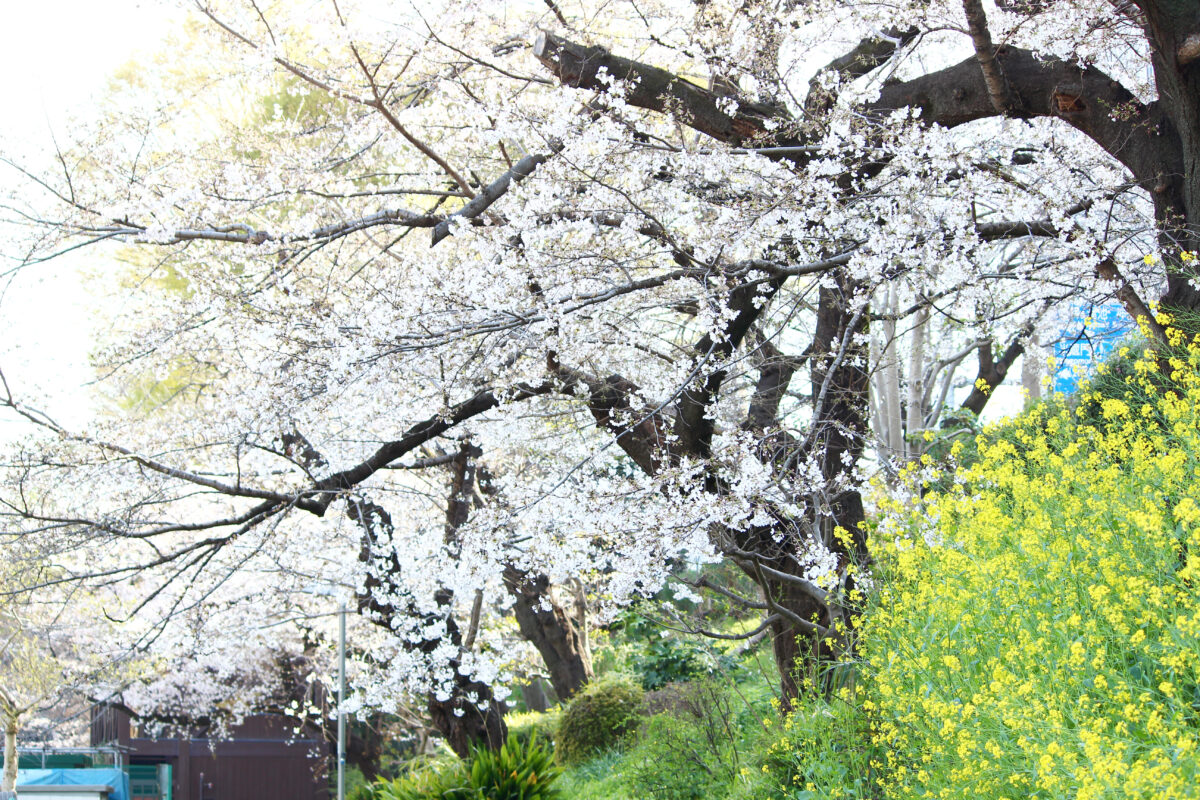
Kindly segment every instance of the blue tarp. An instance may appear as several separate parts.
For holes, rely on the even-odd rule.
[[[1055,392],[1071,393],[1077,389],[1082,378],[1093,375],[1097,365],[1109,357],[1130,334],[1136,331],[1136,327],[1120,303],[1110,302],[1087,309],[1081,307],[1078,311],[1078,320],[1063,331],[1054,346],[1054,352],[1057,362],[1053,385]]]
[[[129,776],[121,769],[114,767],[100,767],[102,768],[56,769],[36,769],[18,770],[16,784],[19,792],[20,786],[35,785],[106,785],[112,788],[109,794],[110,800],[130,800]]]

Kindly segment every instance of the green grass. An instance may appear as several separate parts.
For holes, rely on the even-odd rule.
[[[564,797],[574,800],[642,800],[632,793],[626,784],[623,772],[625,753],[617,749],[612,749],[564,771],[558,781],[558,785]]]

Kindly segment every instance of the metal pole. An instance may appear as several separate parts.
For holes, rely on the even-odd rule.
[[[339,610],[338,687],[338,730],[337,753],[337,800],[345,800],[345,716],[344,712],[345,688],[345,677],[346,605],[342,603]]]

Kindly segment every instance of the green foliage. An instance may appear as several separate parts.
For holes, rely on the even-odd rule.
[[[671,634],[650,639],[645,646],[636,652],[632,665],[644,689],[651,690],[660,688],[671,682],[693,680],[697,678],[714,676],[732,667],[732,660],[716,654],[713,650],[694,640],[685,640]]]
[[[742,774],[748,779],[745,789],[734,796],[740,798],[785,798],[789,800],[815,800],[827,798],[878,798],[876,765],[882,758],[879,748],[872,741],[868,718],[861,708],[837,698],[828,700],[811,696],[781,720],[773,716],[764,717],[761,737],[753,752],[759,762]]]
[[[360,769],[351,765],[347,765],[345,777],[346,783],[345,795],[347,800],[375,800],[374,785],[366,781]],[[336,772],[331,770],[329,774],[329,782],[330,796],[334,796],[336,791]]]
[[[551,800],[560,796],[554,784],[561,771],[554,763],[553,753],[548,743],[535,736],[524,744],[511,734],[506,743],[497,751],[479,749],[473,750],[469,773],[470,782],[479,800]]]
[[[639,742],[627,759],[630,776],[629,782],[636,796],[658,800],[701,800],[722,795],[738,776],[741,764],[739,754],[742,728],[729,693],[710,682],[688,685],[679,698],[675,712],[657,715],[646,722],[639,735]]]
[[[628,668],[638,679],[644,689],[655,690],[671,683],[715,676],[736,667],[736,661],[719,653],[693,637],[682,638],[635,611],[625,613],[614,628],[628,646],[629,651],[624,661]]]
[[[371,800],[474,800],[479,796],[470,783],[470,776],[466,763],[456,758],[444,758],[416,767],[401,777],[389,780],[383,778],[372,786]]]
[[[638,726],[643,700],[643,689],[627,678],[613,677],[594,681],[573,698],[562,714],[555,741],[556,753],[561,763],[570,764],[577,763],[589,756],[614,745]]]
[[[400,778],[379,780],[362,794],[360,800],[556,800],[562,796],[554,784],[560,774],[548,742],[536,737],[524,744],[512,735],[497,752],[478,747],[473,749],[469,763],[449,756],[414,768]]]
[[[564,797],[574,800],[627,800],[632,796],[626,784],[625,765],[626,754],[620,748],[613,748],[565,769],[563,775],[558,784]]]
[[[660,714],[644,722],[633,745],[607,751],[567,769],[560,784],[566,797],[578,800],[806,800],[869,797],[877,777],[871,762],[883,760],[870,739],[869,718],[863,710],[846,702],[849,692],[831,699],[815,696],[802,697],[792,714],[782,719],[770,685],[775,676],[748,669],[737,672],[738,682],[725,686],[708,681],[672,685],[671,713]]]

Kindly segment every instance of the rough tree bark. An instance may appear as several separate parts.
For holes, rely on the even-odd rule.
[[[1200,3],[1193,0],[1143,0],[1137,4],[1143,13],[1143,27],[1151,47],[1153,70],[1159,97],[1155,104],[1174,131],[1163,130],[1163,147],[1175,151],[1173,161],[1183,166],[1180,171],[1162,171],[1157,175],[1152,194],[1159,226],[1160,246],[1168,262],[1168,289],[1162,300],[1164,306],[1175,311],[1192,328],[1200,327],[1200,290],[1193,285],[1195,266],[1185,266],[1179,258],[1180,251],[1200,251]]]
[[[551,597],[549,582],[545,575],[533,575],[510,565],[503,573],[504,583],[514,601],[514,613],[523,637],[534,645],[546,666],[551,683],[560,701],[565,701],[581,689],[592,677],[591,657],[586,640],[569,611]]]

